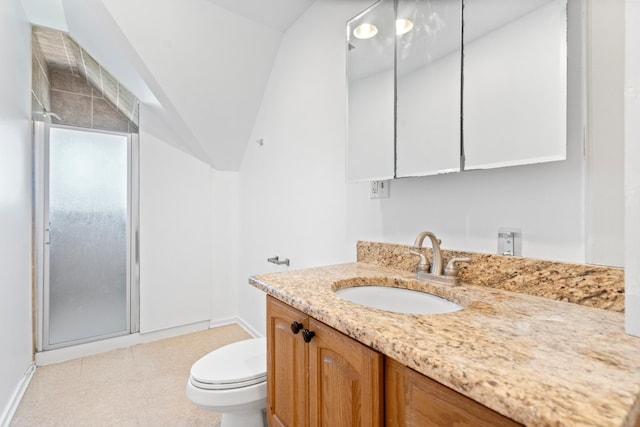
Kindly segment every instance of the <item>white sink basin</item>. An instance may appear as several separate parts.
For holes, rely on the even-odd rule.
[[[462,309],[463,307],[457,304],[435,295],[413,290],[386,286],[366,285],[345,288],[335,291],[336,295],[345,300],[373,308],[400,313],[413,314],[438,314],[454,312]]]

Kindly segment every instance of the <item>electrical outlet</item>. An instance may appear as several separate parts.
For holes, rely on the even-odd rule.
[[[389,198],[389,190],[390,180],[382,180],[380,181],[372,181],[370,189],[370,199],[376,199]]]
[[[498,254],[510,256],[522,256],[522,234],[520,229],[512,228],[504,228],[500,227],[498,231]]]

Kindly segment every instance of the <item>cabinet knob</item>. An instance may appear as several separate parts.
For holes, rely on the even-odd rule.
[[[291,330],[293,333],[294,334],[298,334],[301,329],[303,328],[303,324],[296,321],[293,321],[291,324]]]
[[[303,338],[306,343],[309,343],[315,335],[315,332],[311,331],[310,330],[305,328],[305,329],[302,330],[302,334]]]

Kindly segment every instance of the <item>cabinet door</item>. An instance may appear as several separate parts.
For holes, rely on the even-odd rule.
[[[405,19],[413,23],[413,30],[397,35],[396,44],[396,177],[424,176],[461,171],[461,113],[462,31],[461,22],[462,0],[397,0],[397,19]]]
[[[446,427],[450,426],[463,427],[487,427],[522,426],[512,420],[488,408],[409,368],[390,358],[386,358],[385,365],[385,406],[386,426],[391,427],[417,426]]]
[[[340,426],[355,426],[370,427],[383,425],[383,362],[382,355],[375,351],[314,319],[309,318],[309,329],[316,334],[309,344],[309,411],[310,427],[321,426],[327,427]]]
[[[464,86],[462,103],[465,170],[484,169],[562,160],[567,159],[567,30],[567,0],[536,0],[524,1],[498,0],[465,0],[463,11],[464,28],[463,41],[464,60],[463,73]],[[580,37],[580,17],[576,21],[577,32],[570,35]]]
[[[347,112],[346,177],[347,182],[359,182],[394,178],[394,146],[395,88],[394,69],[395,35],[394,0],[381,0],[376,2],[365,2],[374,4],[347,22],[347,55],[346,59],[347,85]],[[357,32],[365,26],[373,24],[377,31],[374,37],[364,37]]]
[[[308,317],[302,313],[283,303],[269,296],[267,302],[267,382],[268,390],[267,415],[269,426],[303,427],[308,425],[307,415],[308,387],[306,380],[306,366],[308,347],[304,342],[300,333],[296,334],[292,332],[291,325],[293,321],[301,323],[304,327],[308,327]]]

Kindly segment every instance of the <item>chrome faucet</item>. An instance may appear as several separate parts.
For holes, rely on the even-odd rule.
[[[443,271],[443,264],[440,246],[441,241],[431,232],[425,231],[419,234],[416,239],[414,243],[414,249],[421,249],[423,246],[423,242],[425,237],[429,237],[432,247],[432,257],[431,268],[430,273],[434,275],[442,275]]]
[[[420,261],[417,267],[417,278],[427,280],[453,285],[457,285],[459,281],[457,274],[458,270],[456,262],[470,262],[471,258],[453,258],[448,261],[446,268],[443,269],[443,260],[440,246],[441,242],[432,232],[424,231],[419,234],[416,239],[414,245],[414,249],[410,253],[420,257]],[[432,248],[432,259],[430,271],[429,270],[429,264],[424,254],[416,251],[422,247],[425,237],[429,237]]]

